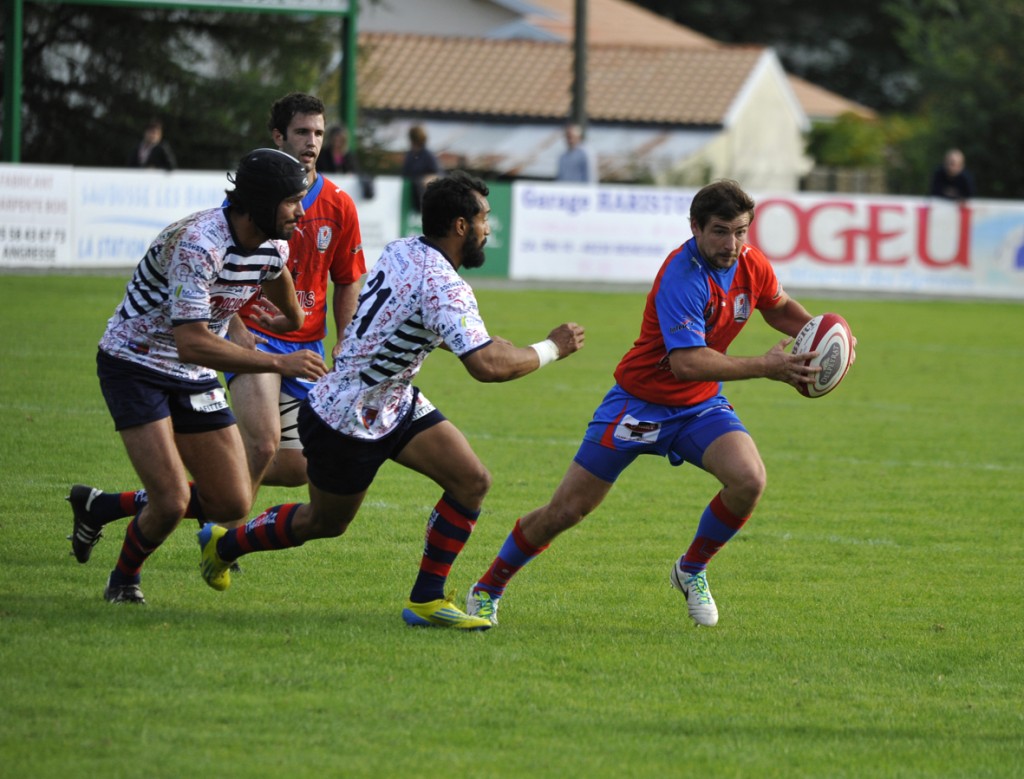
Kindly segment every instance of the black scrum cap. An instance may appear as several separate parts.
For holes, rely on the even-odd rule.
[[[254,150],[243,156],[233,177],[230,173],[228,178],[234,185],[231,202],[248,212],[258,228],[272,238],[278,238],[276,223],[277,208],[284,199],[303,193],[308,185],[306,170],[300,162],[289,154],[276,149],[264,148]]]

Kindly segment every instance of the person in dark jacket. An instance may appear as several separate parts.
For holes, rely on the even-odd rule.
[[[135,147],[128,160],[128,165],[132,167],[161,169],[170,171],[177,168],[177,161],[171,148],[167,142],[163,140],[163,130],[162,123],[156,119],[152,119],[147,124],[144,129],[142,138]]]
[[[975,195],[973,178],[965,166],[964,156],[961,150],[953,148],[947,151],[942,165],[938,166],[933,173],[929,194],[934,197],[938,197],[959,202],[963,202]]]

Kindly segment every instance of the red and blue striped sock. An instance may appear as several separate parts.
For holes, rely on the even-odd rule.
[[[127,527],[121,550],[114,570],[112,574],[111,582],[118,585],[131,584],[137,584],[140,580],[141,567],[149,557],[159,546],[145,537],[139,527],[137,515]]]
[[[116,493],[99,492],[86,501],[86,508],[90,516],[102,525],[127,517],[137,515],[148,501],[145,490]]]
[[[423,603],[444,598],[444,587],[452,565],[470,537],[480,512],[467,509],[459,504],[447,494],[444,494],[433,510],[427,524],[425,546],[418,575],[410,594],[410,600],[415,603]]]
[[[115,493],[101,492],[87,501],[86,507],[92,517],[100,521],[101,526],[125,517],[137,515],[148,502],[148,492],[144,489]],[[206,520],[199,501],[195,483],[189,482],[190,498],[184,517],[198,519],[202,525]]]
[[[719,492],[703,512],[694,539],[682,559],[680,566],[683,571],[694,574],[705,570],[709,561],[743,526],[751,516],[740,517],[732,513],[725,505]]]
[[[493,563],[485,574],[473,587],[474,592],[483,590],[491,594],[492,598],[498,598],[502,596],[510,581],[517,572],[543,551],[550,545],[534,546],[528,542],[522,532],[520,525],[521,519],[517,519],[515,526],[505,541]]]
[[[304,542],[296,539],[292,529],[295,512],[302,503],[280,504],[269,508],[243,526],[231,529],[217,542],[217,554],[222,560],[232,561],[243,555],[254,552],[268,551],[301,546]]]

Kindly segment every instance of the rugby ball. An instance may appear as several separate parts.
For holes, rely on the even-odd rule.
[[[854,351],[852,334],[846,321],[840,315],[833,313],[826,313],[814,317],[802,328],[795,338],[792,354],[818,352],[818,356],[807,360],[805,364],[821,367],[821,371],[816,375],[813,383],[800,385],[796,388],[802,395],[812,398],[820,397],[834,390],[843,379],[852,361]]]

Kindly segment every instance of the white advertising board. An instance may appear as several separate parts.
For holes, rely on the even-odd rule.
[[[219,206],[224,200],[225,190],[231,187],[225,173],[175,171],[168,173],[138,170],[114,171],[107,169],[76,168],[73,192],[73,203],[75,250],[73,264],[79,267],[132,267],[140,261],[153,238],[166,226],[194,212]]]
[[[167,225],[194,212],[221,205],[231,184],[225,172],[122,170],[20,165],[0,165],[0,268],[132,268],[139,262],[154,237]],[[386,243],[400,235],[402,179],[393,176],[375,179],[373,197],[365,199],[356,176],[339,176],[333,182],[352,196],[357,206],[367,264],[375,262]]]
[[[330,179],[351,196],[356,204],[359,220],[365,259],[368,269],[376,262],[387,243],[400,237],[401,223],[401,213],[402,181],[401,177],[378,177],[373,180],[373,192],[370,198],[365,197],[356,175],[331,175]]]
[[[71,265],[74,254],[71,197],[73,169],[68,167],[20,165],[0,165],[0,267],[44,268]]]
[[[513,279],[598,282],[632,282],[652,280],[668,253],[690,237],[688,214],[693,192],[686,190],[602,185],[586,186],[534,183],[515,183],[513,187],[510,262],[510,275]]]

